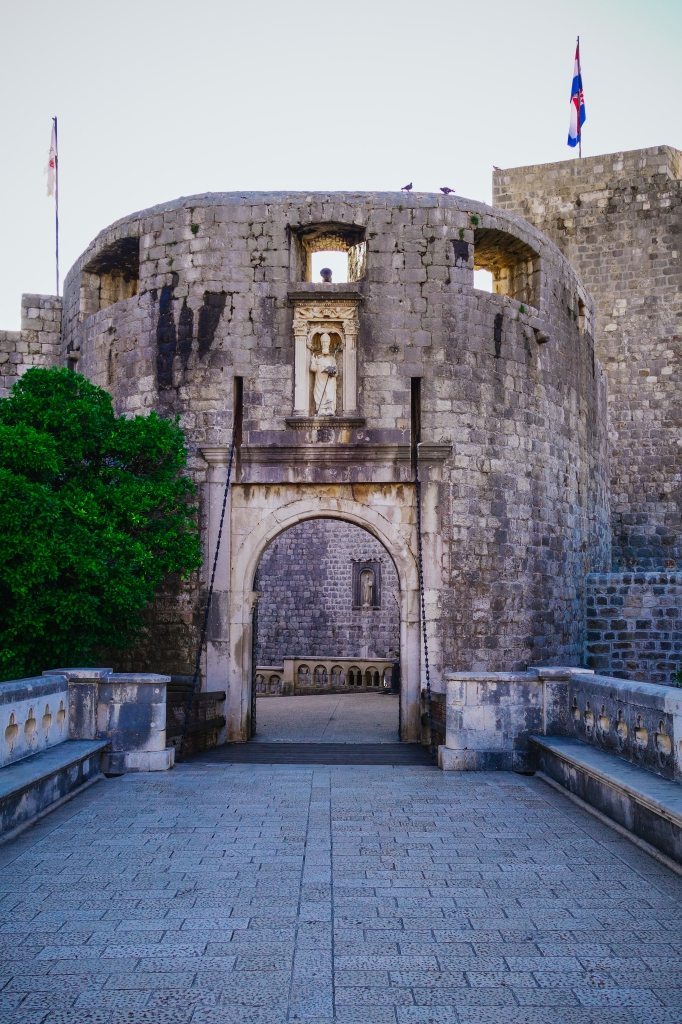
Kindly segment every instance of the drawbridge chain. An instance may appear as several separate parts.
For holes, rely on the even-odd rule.
[[[433,723],[432,700],[429,659],[428,641],[425,600],[424,569],[421,505],[422,507],[421,482],[419,477],[418,462],[415,462],[415,484],[418,556],[418,571],[420,598],[420,610],[426,684],[427,713],[429,732],[429,740],[431,751],[435,752]]]
[[[192,702],[198,691],[202,654],[206,640],[211,605],[214,588],[225,518],[228,497],[232,474],[237,434],[236,430],[233,426],[226,481],[223,496],[217,539],[201,631],[196,656],[192,685],[188,698],[185,710],[183,733],[183,741],[189,722]]]

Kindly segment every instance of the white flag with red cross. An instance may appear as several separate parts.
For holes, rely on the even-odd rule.
[[[49,153],[48,162],[46,170],[47,176],[47,195],[51,196],[55,195],[58,157],[57,148],[57,141],[56,126],[53,120]]]

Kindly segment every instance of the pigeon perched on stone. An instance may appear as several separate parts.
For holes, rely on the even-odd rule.
[[[413,183],[411,182],[401,188],[402,191],[406,191],[407,192],[411,191],[413,187]]]
[[[440,191],[446,196],[450,194],[455,192],[455,190],[446,186],[447,187],[440,187]]]

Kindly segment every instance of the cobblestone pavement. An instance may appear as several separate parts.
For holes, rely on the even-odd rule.
[[[0,1019],[5,1024],[285,1024],[589,1024],[678,1024],[682,1018],[682,938],[679,915],[682,880],[538,780],[507,774],[444,774],[432,768],[217,766],[180,766],[170,773],[103,781],[0,849],[3,965],[0,969]]]
[[[257,700],[257,733],[254,742],[298,742],[305,741],[317,743],[394,743],[399,741],[399,700],[397,695],[370,692],[351,694],[316,694],[308,696],[262,697]]]

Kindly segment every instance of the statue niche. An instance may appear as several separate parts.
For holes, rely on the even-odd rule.
[[[308,342],[308,347],[311,352],[310,364],[309,368],[312,379],[312,402],[313,416],[333,416],[337,414],[337,391],[338,369],[336,354],[343,346],[340,338],[335,334],[314,331]]]
[[[353,609],[366,611],[381,608],[381,561],[360,561],[352,560],[352,605]]]
[[[294,415],[301,417],[357,416],[356,353],[358,329],[358,299],[311,300],[307,298],[294,301],[293,329],[295,342]]]

